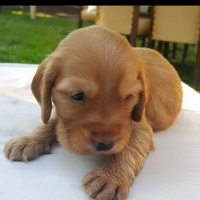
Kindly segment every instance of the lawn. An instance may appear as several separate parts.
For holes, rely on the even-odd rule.
[[[0,62],[7,62],[30,63],[40,63],[44,59],[45,55],[51,53],[56,47],[59,41],[76,28],[77,22],[72,20],[68,20],[61,18],[55,18],[37,17],[36,20],[31,20],[29,16],[20,12],[14,12],[14,14],[10,11],[0,11]]]
[[[17,63],[34,63],[38,64],[44,59],[46,55],[52,52],[56,47],[60,40],[61,40],[68,34],[73,30],[77,29],[77,20],[73,19],[61,18],[45,15],[42,17],[38,17],[34,20],[31,20],[29,14],[21,11],[15,11],[0,9],[0,62]],[[183,45],[179,44],[178,46],[176,59],[172,59],[170,53],[168,60],[174,65],[180,76],[183,81],[192,87],[194,68],[196,53],[196,46],[189,46],[188,53],[187,57],[184,63],[181,63],[181,58],[183,50]],[[140,46],[141,42],[140,39],[137,39],[136,45]],[[84,23],[84,26],[90,25],[93,23]],[[200,91],[200,80],[198,86],[198,91]]]

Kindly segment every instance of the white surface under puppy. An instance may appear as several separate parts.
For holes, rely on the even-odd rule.
[[[3,200],[56,200],[54,199],[64,200],[68,199],[73,200],[87,200],[88,198],[81,186],[80,181],[86,173],[98,166],[100,166],[104,159],[102,156],[79,156],[66,151],[57,145],[53,149],[51,154],[42,156],[37,159],[27,163],[21,162],[11,162],[6,159],[3,150],[7,141],[12,138],[27,135],[40,121],[40,108],[33,96],[30,89],[30,85],[38,65],[20,64],[10,64],[2,63],[0,66],[0,149],[0,199]],[[138,176],[133,187],[131,187],[128,199],[141,200],[187,200],[189,199],[196,200],[200,199],[199,187],[200,183],[200,103],[200,95],[187,85],[182,83],[184,95],[182,110],[172,127],[159,133],[154,134],[154,139],[156,150],[149,155],[142,170]]]

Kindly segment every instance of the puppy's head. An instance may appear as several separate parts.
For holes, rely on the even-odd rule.
[[[146,99],[144,77],[142,69],[142,61],[129,44],[127,40],[120,35],[100,26],[92,26],[77,30],[73,32],[60,42],[56,50],[41,63],[35,76],[32,83],[32,90],[34,95],[41,106],[43,123],[48,123],[51,114],[52,106],[52,101],[54,102],[58,118],[57,127],[57,134],[60,144],[65,148],[73,152],[81,154],[108,153],[118,153],[127,144],[131,133],[131,126],[132,120],[139,122],[143,118]]]

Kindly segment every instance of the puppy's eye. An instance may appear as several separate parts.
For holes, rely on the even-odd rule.
[[[132,98],[132,94],[128,94],[125,99],[127,101],[131,99]]]
[[[82,93],[79,93],[75,94],[71,94],[72,99],[76,100],[77,101],[84,101],[84,94]]]

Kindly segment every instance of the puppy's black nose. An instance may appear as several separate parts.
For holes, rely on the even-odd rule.
[[[102,151],[109,150],[113,147],[114,143],[114,142],[107,143],[97,142],[95,141],[96,150],[98,151]]]

